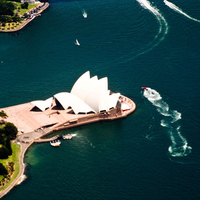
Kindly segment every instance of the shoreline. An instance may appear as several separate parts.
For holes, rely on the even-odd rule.
[[[20,166],[20,171],[18,175],[14,181],[5,189],[0,192],[0,198],[6,195],[13,187],[17,185],[21,178],[24,174],[25,168],[24,160],[24,156],[28,148],[34,143],[49,142],[49,140],[41,139],[41,138],[46,136],[52,132],[84,125],[101,121],[109,121],[124,118],[128,115],[134,112],[136,108],[136,104],[130,99],[122,95],[121,96],[121,101],[126,104],[130,106],[130,110],[120,110],[116,108],[111,109],[107,112],[101,113],[96,113],[81,115],[67,114],[65,109],[63,113],[61,113],[61,110],[53,110],[53,114],[51,109],[44,111],[46,116],[47,115],[49,119],[54,117],[51,115],[56,115],[54,119],[58,119],[58,122],[49,127],[40,126],[46,122],[42,120],[44,116],[43,113],[29,115],[29,120],[26,115],[28,109],[30,113],[32,107],[35,107],[29,103],[14,106],[0,109],[5,111],[7,113],[8,111],[8,116],[12,116],[7,118],[9,119],[7,120],[17,125],[14,123],[18,122],[17,128],[21,127],[20,126],[20,117],[23,126],[25,125],[24,122],[25,120],[30,127],[27,126],[24,133],[18,132],[17,138],[15,139],[15,143],[20,142],[21,151],[19,160]],[[36,123],[36,119],[40,121],[42,124]],[[35,124],[31,121],[35,119]],[[29,131],[31,126],[33,131]],[[49,123],[53,123],[50,120]],[[64,115],[67,116],[65,119]],[[54,106],[52,104],[52,109]]]
[[[41,13],[48,8],[50,4],[48,3],[50,2],[44,2],[44,4],[41,8],[36,15],[35,15],[30,19],[25,20],[27,21],[23,21],[23,23],[15,29],[9,30],[0,30],[0,33],[10,33],[20,31],[22,29],[27,25],[33,20],[37,17],[42,15],[41,14]]]

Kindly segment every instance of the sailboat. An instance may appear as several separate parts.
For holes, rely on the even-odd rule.
[[[80,46],[80,44],[78,40],[76,39],[75,45],[76,44],[78,46]]]
[[[87,13],[84,9],[82,13],[84,18],[87,18]]]

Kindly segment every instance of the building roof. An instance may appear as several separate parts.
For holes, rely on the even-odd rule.
[[[59,93],[53,96],[57,99],[57,100],[62,106],[65,110],[66,109],[70,107],[72,108],[75,114],[82,113],[95,112],[92,108],[87,105],[86,103],[76,96],[71,93],[66,92],[62,92],[60,93]]]
[[[81,76],[79,78],[75,83],[72,88],[70,93],[66,92],[62,92],[54,95],[54,97],[61,105],[64,109],[66,109],[70,107],[72,108],[75,114],[93,112],[98,113],[102,111],[107,111],[112,108],[116,107],[118,99],[120,95],[120,93],[114,93],[110,95],[110,91],[108,89],[108,81],[107,77],[100,79],[99,80],[97,76],[90,78],[90,72],[88,71]],[[49,98],[48,101],[35,101],[31,103],[34,103],[40,110],[44,111],[47,107],[51,105],[52,99]]]
[[[45,100],[40,100],[32,101],[31,103],[33,104],[42,111],[43,111],[51,106],[53,98],[54,97],[51,97]]]

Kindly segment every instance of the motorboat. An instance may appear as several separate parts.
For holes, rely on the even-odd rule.
[[[73,135],[72,137],[72,134],[67,134],[62,136],[64,140],[65,139],[72,139]]]
[[[54,147],[59,146],[60,146],[61,143],[60,140],[53,140],[51,141],[50,142],[51,146],[56,146]]]

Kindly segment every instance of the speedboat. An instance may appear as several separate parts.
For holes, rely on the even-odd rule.
[[[72,134],[67,134],[62,136],[64,140],[65,139],[72,139],[73,135],[72,137]]]
[[[54,141],[50,141],[51,146],[56,146],[54,147],[59,146],[60,146],[61,143],[60,140],[52,140]]]

